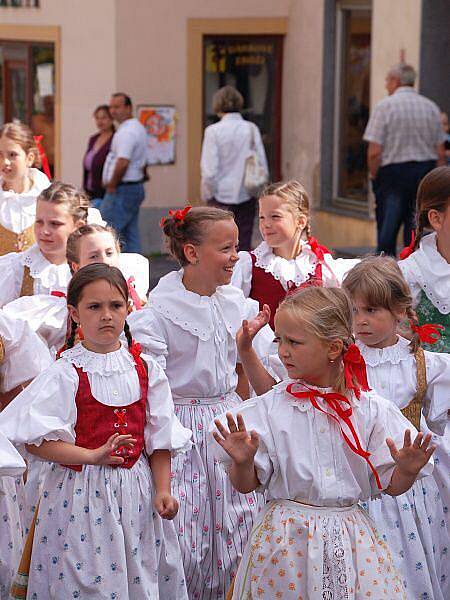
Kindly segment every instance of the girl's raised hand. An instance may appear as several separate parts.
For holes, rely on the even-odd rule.
[[[242,415],[238,412],[235,422],[231,413],[226,414],[228,429],[218,420],[215,420],[215,424],[221,435],[217,432],[213,432],[214,438],[217,442],[227,453],[233,460],[238,465],[252,462],[259,446],[259,439],[258,434],[254,431],[247,432]]]
[[[92,453],[92,464],[101,465],[119,465],[123,463],[125,459],[121,456],[112,454],[120,447],[133,447],[137,440],[133,438],[131,434],[121,435],[119,433],[115,433],[109,437],[109,438],[105,444],[91,451]]]
[[[155,495],[154,501],[154,505],[159,515],[163,518],[168,520],[172,520],[176,515],[178,511],[179,506],[177,501],[170,493],[166,492],[160,492]]]
[[[248,320],[244,320],[236,335],[236,341],[239,352],[244,352],[251,349],[253,340],[257,334],[270,320],[271,311],[268,305],[264,304],[262,310],[258,312],[255,318],[249,321]]]
[[[405,431],[403,448],[398,450],[394,442],[391,438],[387,438],[386,442],[389,448],[391,455],[398,467],[404,474],[415,477],[426,464],[436,449],[435,445],[429,445],[431,440],[431,434],[425,435],[420,431],[413,442],[411,442],[411,432],[409,429]]]

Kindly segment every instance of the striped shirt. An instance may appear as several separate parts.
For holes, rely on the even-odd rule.
[[[425,97],[418,94],[411,86],[401,86],[391,95],[386,97],[375,105],[364,134],[363,139],[369,142],[374,142],[382,146],[382,157],[381,166],[412,161],[423,161],[436,160],[438,156],[437,146],[443,142],[445,135],[441,127],[439,108],[434,102]]]

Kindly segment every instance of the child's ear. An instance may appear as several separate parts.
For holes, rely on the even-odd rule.
[[[428,212],[428,220],[431,226],[435,231],[439,231],[441,229],[443,217],[443,213],[435,209],[430,209]]]
[[[26,161],[28,167],[32,167],[34,163],[36,158],[36,154],[34,152],[30,152],[27,154]]]
[[[298,227],[302,233],[307,226],[308,224],[308,217],[305,215],[300,215],[298,218]]]
[[[334,361],[338,359],[342,354],[343,350],[343,341],[339,339],[335,340],[334,340],[329,343],[328,354],[328,358],[330,361]]]
[[[72,306],[73,305],[68,305],[69,314],[72,320],[79,325],[80,323],[79,313],[76,307]]]
[[[183,249],[186,260],[192,265],[198,264],[199,261],[198,256],[197,248],[194,244],[188,243],[184,245]]]

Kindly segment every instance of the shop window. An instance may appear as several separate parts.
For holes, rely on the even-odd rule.
[[[0,41],[0,125],[13,120],[19,120],[30,126],[34,134],[43,136],[42,144],[47,155],[52,173],[54,173],[55,151],[55,130],[54,113],[55,91],[55,52],[53,43],[12,42]]]
[[[203,37],[203,127],[218,121],[217,117],[212,111],[212,96],[222,86],[231,85],[238,89],[244,99],[243,117],[255,123],[261,132],[268,160],[272,180],[278,180],[280,176],[281,124],[281,88],[283,35],[254,35],[236,36],[212,35]]]

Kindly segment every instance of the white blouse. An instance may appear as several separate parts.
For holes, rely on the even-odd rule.
[[[141,391],[133,357],[125,346],[114,352],[103,354],[91,352],[80,344],[64,352],[61,358],[40,375],[0,413],[0,428],[10,441],[16,445],[29,444],[40,445],[43,440],[60,440],[70,443],[75,443],[75,427],[77,419],[77,411],[75,401],[79,380],[75,365],[87,373],[92,393],[97,401],[107,406],[127,406],[139,400]],[[167,379],[161,367],[150,357],[142,355],[148,366],[149,384],[146,411],[146,423],[144,433],[145,449],[149,455],[158,449],[170,450],[174,453],[188,450],[191,445],[191,431],[183,427],[174,414],[172,398]]]
[[[357,340],[357,344],[366,363],[369,385],[377,393],[390,400],[400,409],[406,408],[417,391],[417,379],[416,360],[409,348],[409,341],[399,336],[397,343],[391,346],[381,349],[369,347]],[[425,351],[425,357],[427,380],[427,390],[424,399],[424,416],[429,429],[439,435],[443,435],[448,420],[447,412],[450,407],[450,354]]]
[[[0,365],[0,392],[6,392],[33,379],[52,364],[52,358],[46,345],[25,321],[11,318],[0,308],[0,334],[4,347],[4,358]]]
[[[141,300],[146,300],[150,284],[149,277],[149,262],[147,258],[137,253],[121,253],[119,256],[119,268],[127,281],[131,276],[135,279],[134,283],[137,294]]]
[[[288,291],[288,282],[293,282],[297,287],[305,282],[314,274],[318,261],[308,242],[301,241],[301,253],[293,259],[289,260],[274,254],[271,247],[264,241],[253,251],[256,258],[255,265],[263,269],[281,283],[284,289]],[[325,287],[339,287],[346,273],[358,263],[360,259],[335,259],[329,254],[325,254],[322,270],[323,283]],[[252,279],[252,261],[250,253],[244,251],[239,253],[239,260],[234,268],[231,284],[242,290],[247,298],[250,294]]]
[[[286,392],[286,386],[294,380],[284,380],[262,396],[248,400],[238,407],[229,411],[234,415],[238,412],[242,414],[247,430],[255,430],[259,437],[259,447],[255,457],[255,465],[261,490],[266,490],[267,499],[292,499],[319,506],[348,506],[380,493],[373,474],[367,462],[352,451],[345,441],[336,422],[315,408],[309,400],[297,399]],[[378,473],[383,490],[389,486],[395,465],[385,440],[390,436],[398,447],[402,447],[405,429],[415,430],[410,423],[393,404],[371,392],[361,392],[361,399],[352,401],[352,422],[364,449],[371,453],[370,460]],[[231,465],[231,459],[211,435],[209,442],[216,458],[226,466]],[[421,470],[421,476],[432,473],[433,463],[431,458],[429,463]],[[328,406],[318,397],[318,403],[324,411]],[[306,388],[297,381],[299,391]],[[210,435],[215,429],[214,422],[210,427]],[[219,419],[225,424],[226,418],[223,414]],[[351,440],[348,429],[343,425]],[[330,388],[319,391],[329,392]]]
[[[29,268],[33,283],[34,294],[51,294],[51,292],[56,291],[65,293],[71,277],[70,269],[67,263],[56,265],[49,262],[40,251],[38,245],[35,244],[27,250],[18,253],[12,252],[0,257],[0,307],[19,297],[23,280],[24,270],[25,265]]]
[[[0,430],[0,476],[11,476],[15,477],[21,475],[24,471],[26,467],[24,460],[13,446]]]
[[[182,283],[183,270],[172,272],[161,278],[157,286],[150,294],[147,306],[129,315],[128,322],[134,339],[140,343],[144,351],[154,357],[163,365],[169,380],[174,398],[209,398],[222,395],[233,391],[237,385],[236,364],[238,358],[235,337],[243,319],[253,318],[258,313],[258,304],[254,301],[245,299],[241,291],[229,285],[219,287],[212,296],[201,296],[186,289]],[[255,337],[255,346],[260,357],[265,355],[273,339],[273,331],[267,326]]]
[[[19,234],[30,227],[34,225],[36,213],[36,202],[37,198],[42,191],[50,186],[50,181],[44,173],[37,169],[31,168],[29,172],[32,182],[32,186],[29,191],[22,193],[17,193],[12,190],[3,190],[3,181],[0,177],[0,224],[6,229],[14,233]]]
[[[419,248],[404,260],[399,261],[399,266],[410,288],[413,297],[414,307],[419,301],[422,289],[430,301],[441,314],[450,314],[450,265],[439,252],[436,245],[436,233],[434,232],[423,237],[420,242]]]

